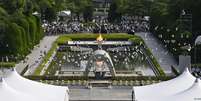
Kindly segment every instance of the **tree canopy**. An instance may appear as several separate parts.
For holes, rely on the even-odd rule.
[[[24,56],[29,53],[33,46],[39,43],[40,39],[44,36],[41,24],[42,21],[45,20],[49,22],[55,21],[57,12],[64,10],[71,10],[72,12],[73,13],[78,15],[83,14],[86,21],[88,21],[92,20],[93,9],[92,0],[0,0],[0,56],[6,56],[10,55],[15,56]],[[34,15],[35,12],[38,12],[39,15]]]
[[[43,37],[43,33],[40,19],[36,16],[32,15],[32,14],[34,11],[34,1],[30,0],[6,0],[1,0],[0,3],[0,49],[0,56],[11,56],[9,55],[18,56],[23,56],[29,53],[29,52],[33,47],[34,45],[39,43],[40,39]]]

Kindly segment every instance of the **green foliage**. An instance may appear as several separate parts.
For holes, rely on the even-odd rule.
[[[0,20],[0,50],[1,48],[0,52],[1,56],[4,52],[4,54],[8,51],[7,46],[8,43],[5,41],[6,37],[6,30],[8,29],[8,25],[7,25],[6,21]]]
[[[23,45],[22,34],[20,30],[20,27],[15,23],[11,23],[9,26],[9,31],[8,29],[7,34],[8,38],[7,36],[8,44],[9,48],[13,51],[11,52],[16,55],[18,53],[22,53],[23,52],[22,49]]]
[[[35,76],[30,75],[28,76],[24,76],[29,79],[38,81],[41,80],[49,80],[53,81],[64,80],[70,81],[75,80],[73,81],[78,80],[82,80],[80,81],[94,79],[92,76],[91,78],[80,76],[57,76],[53,75],[43,76],[37,76],[39,75]],[[136,81],[134,80],[140,81],[138,80],[142,81],[140,80],[147,80],[145,81],[150,80],[150,81],[157,80],[165,81],[173,79],[175,77],[169,76],[158,76],[160,77],[152,76],[126,76],[128,77],[124,76],[120,76],[111,78],[114,82],[114,80],[117,81],[122,81],[129,80],[129,81],[131,80]]]
[[[193,64],[190,66],[195,67],[201,68],[201,64]]]
[[[24,11],[23,11],[25,15],[29,15],[29,17],[32,13],[34,8],[33,2],[30,0],[26,0],[25,2]]]
[[[92,20],[92,17],[94,9],[93,5],[92,0],[66,0],[65,5],[66,3],[66,9],[70,10],[72,13],[72,14],[77,16],[79,20],[80,15],[83,15],[84,16],[84,20],[87,22]]]
[[[54,21],[56,18],[56,10],[52,7],[45,9],[44,12],[44,19],[50,22]]]
[[[85,33],[79,34],[80,33],[76,34],[68,34],[60,36],[57,40],[58,43],[62,44],[64,42],[65,44],[66,41],[64,40],[68,40],[67,41],[71,39],[73,40],[88,39],[96,40],[96,38],[100,35],[98,34],[91,34]],[[104,40],[111,39],[126,39],[126,40],[130,38],[137,37],[137,36],[127,34],[123,33],[119,33],[115,34],[114,33],[112,34],[102,34],[102,36]]]
[[[24,1],[26,0],[1,0],[0,2],[0,6],[1,6],[10,14],[14,13],[14,12],[22,10],[20,9],[23,8],[25,2]]]
[[[29,17],[28,16],[27,20],[29,24],[29,30],[30,28],[29,32],[31,40],[30,39],[31,45],[35,45],[33,44],[36,43],[36,39],[35,35],[36,31],[36,25],[33,19]]]
[[[0,15],[3,16],[8,15],[6,11],[5,12],[5,8],[4,10],[0,5]]]
[[[84,10],[83,15],[85,22],[89,22],[92,21],[93,14],[93,10],[94,10],[92,5],[88,5],[90,6],[86,6]]]
[[[67,8],[66,5],[66,1],[68,0],[55,0],[55,4],[54,7],[56,10],[57,11],[61,11]]]
[[[0,68],[11,68],[15,67],[15,63],[13,62],[0,62]]]
[[[62,44],[67,43],[67,41],[73,40],[71,38],[67,37],[63,36],[65,37],[59,37],[56,41],[57,44]]]
[[[145,44],[143,39],[141,37],[137,36],[133,38],[130,38],[129,41],[131,41],[135,43],[137,45],[141,45]]]
[[[118,12],[118,10],[117,12],[118,6],[117,7],[118,3],[114,1],[113,1],[110,7],[110,8],[108,16],[108,21],[111,22],[119,22],[122,14],[120,13],[122,12]]]
[[[171,66],[171,69],[173,73],[177,76],[181,75],[180,74],[176,68],[177,67]]]
[[[113,0],[111,4],[108,16],[109,16],[108,20],[111,22],[118,22],[120,19],[122,15],[140,16],[150,15],[151,6],[152,4],[151,0]]]
[[[0,1],[0,44],[1,51],[0,49],[0,56],[4,56],[7,55],[7,56],[11,55],[23,57],[28,54],[31,49],[35,45],[37,44],[42,37],[43,35],[43,31],[42,33],[40,21],[37,20],[39,19],[33,16],[32,16],[34,5],[33,5],[35,1],[31,0],[2,0],[4,1]]]
[[[151,27],[152,33],[154,33],[168,48],[174,55],[178,60],[178,55],[182,54],[184,50],[182,49],[180,48],[189,44],[194,44],[194,39],[200,34],[201,30],[201,23],[199,22],[201,19],[200,15],[201,15],[200,11],[200,7],[201,1],[196,2],[188,0],[154,0],[153,4],[152,2],[151,13]],[[193,57],[194,52],[192,52],[191,55]],[[194,58],[192,58],[192,62],[194,62]],[[158,37],[161,36],[163,37]]]
[[[141,37],[137,36],[136,37],[130,38],[129,41],[131,41],[135,43],[135,44],[140,46],[144,46],[146,48],[143,48],[145,53],[143,54],[147,54],[148,58],[150,59],[154,66],[156,70],[159,74],[159,76],[165,76],[165,74],[163,70],[160,65],[156,59],[153,55],[151,51],[146,45],[144,41]]]
[[[149,50],[147,47],[146,52],[154,65],[156,68],[154,68],[158,71],[160,76],[165,76],[166,75],[163,70],[160,66],[158,62],[154,56],[153,55],[150,49]]]

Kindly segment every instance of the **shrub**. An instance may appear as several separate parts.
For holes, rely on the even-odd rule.
[[[89,39],[95,40],[99,35],[100,34],[93,34],[83,33],[81,34],[68,34],[60,36],[58,39],[60,42],[65,42],[64,39],[69,39],[69,38],[73,40]],[[125,33],[119,33],[117,34],[102,34],[103,39],[107,39],[105,40],[110,39],[126,39],[126,40],[130,38],[137,37],[133,35],[129,35]]]
[[[0,68],[11,68],[15,67],[15,63],[13,62],[0,62]]]
[[[152,62],[156,68],[155,68],[159,73],[160,76],[165,76],[165,74],[163,70],[159,64],[156,59],[153,55],[150,49],[148,48],[147,47],[146,52],[151,60],[152,60]]]
[[[143,39],[141,37],[137,36],[136,37],[130,38],[129,41],[131,41],[135,43],[136,45],[140,45],[145,44]]]

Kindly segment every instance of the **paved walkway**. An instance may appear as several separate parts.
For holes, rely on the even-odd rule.
[[[129,88],[130,87],[124,88],[103,88],[95,87],[91,89],[83,89],[85,88],[79,89],[70,89],[70,101],[77,101],[81,100],[85,101],[94,100],[103,100],[108,101],[112,100],[117,101],[122,101],[120,100],[125,101],[133,99],[131,97],[132,88],[131,87]]]
[[[171,65],[175,66],[179,65],[178,64],[171,53],[168,52],[168,51],[162,43],[160,43],[158,39],[153,36],[154,35],[150,33],[146,33],[142,32],[143,33],[136,33],[136,35],[138,35],[142,37],[147,45],[151,50],[153,54],[156,58],[163,69],[164,69],[165,73],[171,73]]]
[[[29,67],[28,72],[25,73],[25,75],[29,75],[33,73],[38,65],[39,65],[44,56],[44,53],[47,53],[51,47],[53,42],[57,39],[58,36],[46,36],[41,40],[39,45],[35,46],[31,53],[26,57],[25,61],[26,62],[22,61],[16,65],[16,69],[18,73],[21,73],[26,66],[28,65]]]

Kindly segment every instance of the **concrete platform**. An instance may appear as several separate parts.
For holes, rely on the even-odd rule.
[[[89,87],[87,88],[98,87],[106,87],[111,88],[112,82],[107,80],[93,80],[89,81],[87,85]]]
[[[75,89],[77,88],[73,88],[71,89],[70,87],[70,101],[131,101],[132,97],[131,99],[131,89],[133,88],[129,87],[124,88],[118,87],[119,88],[114,87],[110,88],[98,87],[94,87],[90,89],[81,88]]]

